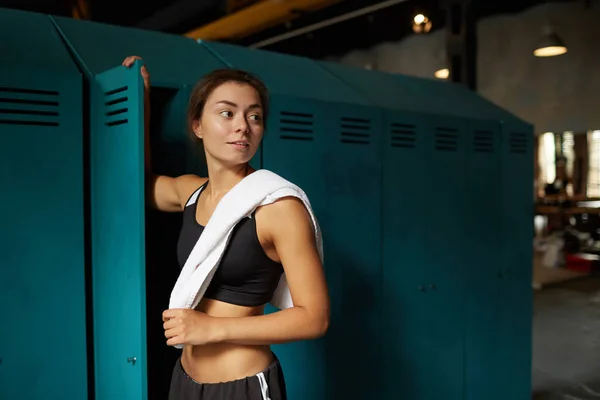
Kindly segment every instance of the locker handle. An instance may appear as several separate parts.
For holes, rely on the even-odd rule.
[[[128,357],[127,360],[127,362],[133,364],[131,365],[135,365],[136,359],[136,357]]]

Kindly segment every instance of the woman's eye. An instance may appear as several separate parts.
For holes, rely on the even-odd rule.
[[[233,116],[233,113],[230,111],[223,111],[219,114],[224,117],[229,118]]]
[[[258,115],[251,115],[250,118],[255,121],[260,121],[260,116]]]

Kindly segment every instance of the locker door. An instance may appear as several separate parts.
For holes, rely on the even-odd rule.
[[[503,384],[500,361],[503,355],[501,327],[504,323],[501,317],[506,299],[502,292],[502,260],[500,254],[502,231],[501,189],[499,183],[501,179],[501,139],[499,122],[492,121],[469,121],[467,134],[468,162],[467,178],[468,182],[468,213],[464,214],[467,230],[464,237],[464,242],[468,247],[465,276],[467,281],[465,293],[470,297],[466,305],[465,362],[466,400],[478,400],[483,398],[491,400],[503,400],[509,398],[503,389],[507,386]]]
[[[465,292],[464,278],[466,273],[465,262],[465,238],[466,230],[465,217],[469,212],[466,201],[468,194],[465,176],[467,172],[466,156],[467,152],[466,129],[465,122],[458,118],[434,116],[431,121],[433,138],[427,145],[427,157],[425,199],[424,222],[427,226],[425,237],[425,266],[427,298],[430,308],[430,314],[428,339],[430,343],[428,355],[431,384],[426,388],[427,394],[424,399],[436,399],[457,400],[463,398],[464,322]]]
[[[387,110],[384,119],[382,144],[383,148],[382,209],[382,332],[381,341],[383,385],[381,399],[393,399],[404,397],[408,399],[421,400],[426,398],[426,388],[432,384],[427,357],[430,312],[426,299],[425,282],[425,253],[429,251],[424,235],[430,227],[427,221],[425,168],[427,164],[426,151],[432,136],[426,116]]]
[[[502,147],[502,218],[504,225],[502,241],[503,245],[503,294],[504,304],[502,338],[504,349],[501,366],[506,384],[506,397],[517,400],[529,399],[531,388],[532,326],[533,311],[532,268],[533,258],[532,241],[534,233],[533,218],[533,134],[530,127],[510,123],[503,126]]]
[[[307,194],[324,233],[325,247],[328,242],[325,217],[326,208],[325,195],[324,153],[325,135],[323,116],[319,104],[305,100],[281,96],[274,96],[267,131],[264,138],[262,158],[263,168],[273,171],[301,187]],[[283,367],[290,400],[325,399],[326,377],[326,368],[325,339],[272,346],[273,350],[279,357]],[[275,311],[272,307],[268,307],[267,312]],[[325,258],[329,251],[325,248]]]
[[[381,123],[382,116],[379,110],[367,107],[331,103],[327,107],[327,163],[321,173],[327,178],[327,252],[328,256],[327,271],[336,278],[331,280],[334,309],[329,341],[334,354],[328,359],[330,375],[328,398],[379,398],[381,374],[376,366],[381,364],[380,336],[381,332]],[[348,386],[348,376],[362,377]]]
[[[81,111],[82,97],[81,77],[77,74],[64,74],[20,66],[14,68],[0,67],[0,312],[0,398],[13,400],[64,399],[82,400],[87,398],[86,318],[84,236],[83,140]]]
[[[263,140],[262,153],[262,162],[264,168],[271,170],[298,185],[306,192],[318,217],[323,217],[325,203],[325,181],[323,171],[323,165],[325,154],[326,134],[324,117],[318,102],[279,95],[274,95],[272,102],[268,124]]]
[[[132,68],[117,67],[96,76],[92,86],[91,167],[92,260],[93,280],[95,381],[96,400],[111,400],[117,398],[136,400],[146,399],[146,318],[145,295],[145,234],[143,115],[143,83],[139,72],[140,64],[136,63]],[[158,314],[156,324],[161,322]]]

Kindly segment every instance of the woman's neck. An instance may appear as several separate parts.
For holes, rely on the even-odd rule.
[[[252,172],[254,171],[248,164],[244,164],[234,167],[235,168],[221,166],[214,163],[209,163],[208,168],[208,178],[209,182],[207,188],[208,196],[212,199],[220,199],[230,190],[244,178]]]

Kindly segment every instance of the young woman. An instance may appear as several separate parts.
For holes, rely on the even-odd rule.
[[[257,209],[252,216],[241,221],[234,230],[216,273],[197,309],[168,309],[162,314],[167,345],[185,345],[173,372],[169,399],[174,400],[286,400],[285,382],[280,364],[270,348],[271,344],[319,338],[326,333],[329,323],[329,298],[323,270],[315,242],[313,226],[308,212],[301,200],[291,197]],[[177,250],[178,261],[182,267],[220,199],[241,180],[255,171],[249,164],[261,142],[267,120],[269,96],[265,85],[256,77],[246,72],[233,69],[224,69],[208,73],[194,88],[189,102],[188,123],[193,140],[201,142],[206,158],[208,177],[184,175],[178,177],[154,176],[150,171],[150,158],[147,144],[148,202],[158,209],[167,212],[183,212],[183,222]],[[282,273],[285,273],[295,306],[266,315],[263,307],[271,298]],[[146,144],[148,139],[150,76],[145,66],[141,70],[145,86]],[[122,63],[129,68],[139,56],[129,56]]]

